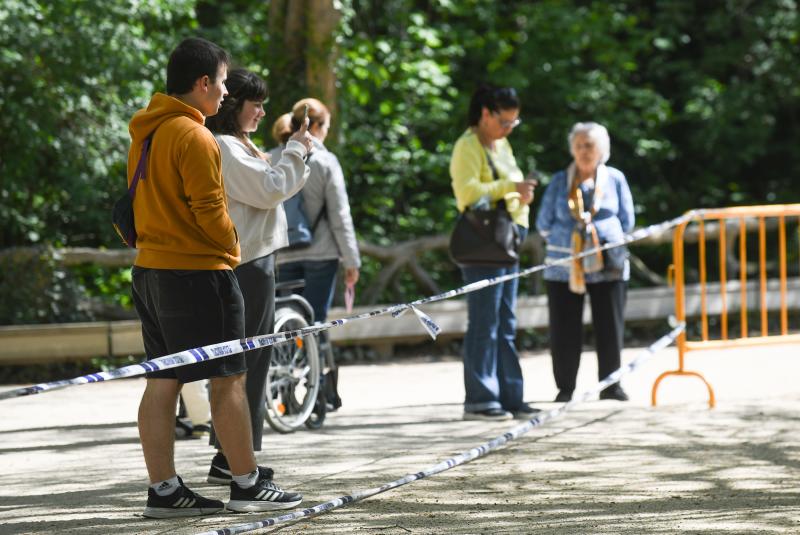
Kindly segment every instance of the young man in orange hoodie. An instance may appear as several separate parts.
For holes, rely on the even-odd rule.
[[[151,358],[219,342],[244,338],[244,304],[233,268],[241,261],[238,235],[228,214],[226,195],[222,180],[220,149],[212,133],[204,127],[205,117],[216,114],[227,91],[225,85],[229,56],[223,49],[204,39],[190,38],[181,42],[171,55],[167,69],[167,94],[155,93],[146,109],[138,111],[130,121],[131,148],[128,160],[128,180],[130,185],[141,155],[144,141],[150,139],[145,179],[139,181],[133,205],[136,225],[138,253],[133,267],[133,299],[140,318],[147,356]],[[232,472],[231,493],[227,508],[234,511],[261,511],[292,508],[301,502],[302,494],[282,490],[271,479],[271,471],[257,466],[252,447],[249,411],[245,391],[245,357],[242,353],[148,374],[138,416],[139,433],[151,485],[144,517],[163,518],[212,514],[224,509],[224,502],[201,497],[187,488],[174,470],[174,419],[177,398],[183,383],[209,378],[212,419]]]

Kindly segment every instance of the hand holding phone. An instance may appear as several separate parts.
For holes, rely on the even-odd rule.
[[[308,116],[309,108],[308,104],[304,104],[303,118],[299,128],[289,139],[301,142],[306,148],[307,153],[311,151],[313,146],[311,133],[308,132],[309,120]]]
[[[533,199],[533,193],[535,185],[527,180],[524,181],[516,183],[516,190],[518,194],[519,192],[521,202],[524,204],[530,204]]]
[[[539,171],[531,170],[526,177],[525,181],[532,184],[534,188],[538,186],[541,182],[542,175]]]

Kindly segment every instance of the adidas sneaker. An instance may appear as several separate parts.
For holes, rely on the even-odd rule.
[[[232,480],[232,474],[227,459],[223,454],[218,452],[212,460],[207,479],[208,483],[228,486]],[[271,480],[274,472],[271,468],[267,467],[258,466],[260,477]]]
[[[164,496],[159,496],[152,488],[148,488],[148,498],[146,507],[143,513],[144,517],[161,519],[208,515],[223,511],[224,505],[222,501],[205,498],[195,493],[185,486],[179,476],[180,486],[171,494]]]
[[[302,502],[302,494],[283,490],[270,479],[260,477],[254,486],[243,490],[234,480],[230,483],[231,490],[230,499],[226,507],[229,511],[240,512],[258,512],[293,508]]]

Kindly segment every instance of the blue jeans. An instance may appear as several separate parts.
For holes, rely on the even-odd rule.
[[[322,322],[326,320],[328,310],[332,303],[334,293],[336,276],[339,264],[339,259],[311,261],[299,261],[278,265],[277,276],[278,282],[303,279],[306,284],[301,291],[297,292],[307,300],[313,309],[315,321]]]
[[[464,411],[475,412],[498,408],[513,411],[519,409],[523,402],[523,377],[515,344],[516,326],[515,310],[518,282],[517,278],[467,294],[468,314],[468,326],[464,342],[464,371],[465,395]],[[461,268],[465,284],[518,272],[519,265],[505,268],[469,266]],[[528,229],[520,227],[524,239]]]

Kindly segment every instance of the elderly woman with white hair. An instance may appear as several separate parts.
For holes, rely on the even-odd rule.
[[[568,139],[573,161],[566,169],[554,175],[544,194],[536,221],[537,230],[546,241],[546,263],[551,264],[555,261],[596,246],[621,240],[634,227],[634,211],[631,193],[624,174],[620,170],[605,165],[610,156],[610,140],[606,127],[593,122],[586,122],[573,125]],[[544,272],[548,297],[551,352],[555,381],[559,391],[555,401],[564,402],[571,400],[575,388],[582,347],[582,320],[585,294],[589,292],[598,361],[598,375],[601,380],[620,367],[620,356],[623,345],[624,313],[630,268],[625,247],[618,247],[565,264],[549,265]],[[629,400],[618,382],[601,391],[600,399]]]

